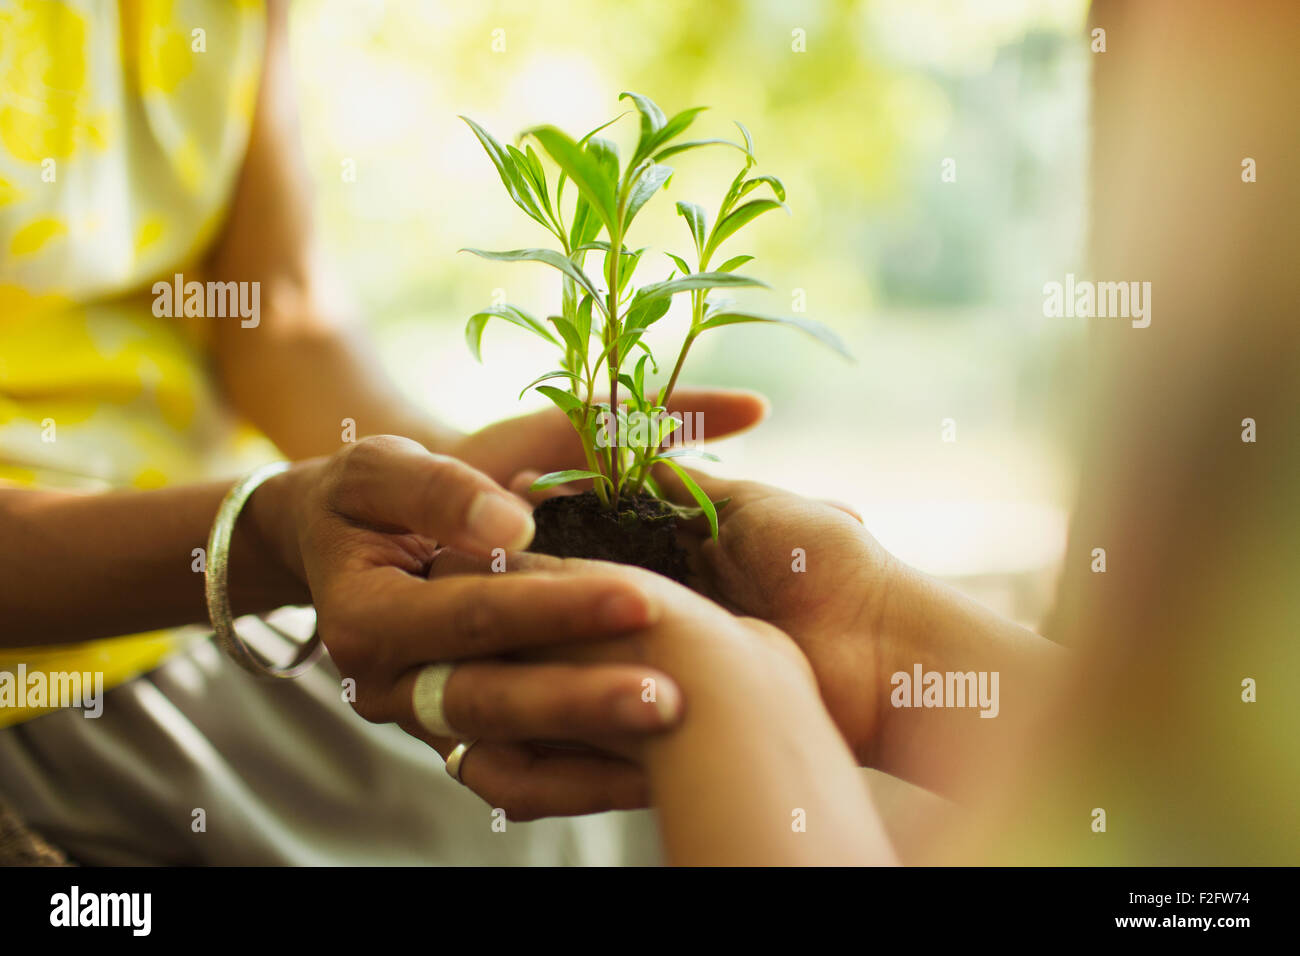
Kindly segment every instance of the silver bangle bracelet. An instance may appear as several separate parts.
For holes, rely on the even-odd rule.
[[[230,546],[235,525],[244,506],[255,490],[269,478],[287,471],[290,466],[288,462],[276,462],[258,468],[236,483],[221,501],[208,541],[205,569],[205,594],[209,619],[217,641],[228,656],[243,669],[257,676],[284,679],[295,678],[307,670],[321,653],[320,635],[314,631],[309,641],[300,645],[295,657],[287,666],[278,667],[244,642],[235,629],[228,591]],[[287,640],[293,641],[294,637],[264,620],[264,625]]]

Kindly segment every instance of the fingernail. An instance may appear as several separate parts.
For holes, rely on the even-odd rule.
[[[676,684],[671,682],[659,681],[654,703],[660,719],[664,726],[672,726],[678,722],[682,713],[682,696]]]
[[[522,551],[532,540],[535,529],[533,518],[529,512],[502,495],[487,491],[478,493],[469,507],[466,520],[470,534],[487,549],[503,548],[507,551]]]
[[[681,698],[675,684],[661,679],[656,681],[653,700],[646,700],[641,690],[619,700],[616,705],[615,716],[617,723],[629,730],[651,730],[669,727],[677,723],[681,712]]]
[[[639,593],[617,592],[606,597],[599,603],[598,620],[605,629],[616,630],[644,627],[652,623],[655,618],[655,611],[649,600]]]

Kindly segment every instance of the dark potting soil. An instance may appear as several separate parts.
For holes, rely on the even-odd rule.
[[[539,504],[534,511],[536,533],[529,551],[560,557],[573,557],[612,561],[649,569],[685,584],[688,571],[686,553],[677,542],[675,514],[662,501],[645,494],[620,500],[617,511],[604,506],[593,491],[576,495],[551,497]]]

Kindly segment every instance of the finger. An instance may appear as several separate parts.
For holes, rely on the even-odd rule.
[[[658,733],[671,728],[681,719],[683,697],[676,683],[662,672],[633,664],[533,664],[473,661],[455,667],[443,690],[443,717],[459,737],[506,741],[578,741],[598,743],[615,735]],[[422,668],[416,667],[404,674],[397,684],[395,698],[404,704],[404,713],[392,717],[396,723],[417,720],[413,697],[416,680]]]
[[[825,499],[816,499],[824,504],[837,509],[845,513],[856,520],[860,524],[865,525],[864,519],[860,513],[846,503],[833,499]]]
[[[381,660],[383,668],[395,674],[415,664],[499,655],[542,645],[606,638],[651,625],[658,619],[660,609],[636,576],[611,571],[607,573],[576,570],[462,575],[421,579],[393,567],[376,567],[354,575],[347,593],[334,595],[340,606],[336,619],[357,633],[352,641],[336,639],[335,644],[362,643],[367,658]]]
[[[639,767],[622,759],[593,754],[486,741],[477,744],[466,754],[461,767],[461,780],[492,807],[503,809],[509,820],[522,822],[550,816],[574,816],[606,811],[638,809],[647,806],[649,791],[647,776]]]
[[[490,553],[493,549],[522,550],[531,540],[535,528],[529,509],[488,477],[457,459],[430,453],[417,443],[397,436],[382,436],[361,441],[338,458],[329,504],[336,511],[353,520],[383,530],[400,530],[424,535],[445,544],[476,553]]]
[[[481,740],[468,749],[461,760],[460,781],[493,808],[502,808],[510,821],[523,822],[549,816],[575,816],[608,811],[641,809],[648,805],[649,791],[648,778],[638,765],[619,757],[592,751],[561,750],[540,745]],[[419,728],[406,728],[407,732],[424,741],[445,760],[460,741],[453,738],[430,737]]]
[[[654,606],[655,595],[663,595],[667,579],[635,566],[594,559],[554,556],[526,551],[512,554],[507,557],[483,557],[444,548],[435,555],[428,568],[428,578],[437,578],[524,572],[548,572],[555,576],[574,578],[583,577],[593,589],[619,589],[631,581],[638,594],[650,597]],[[654,615],[659,610],[655,604]]]
[[[503,559],[475,555],[448,548],[437,552],[429,566],[427,576],[431,578],[451,577],[456,575],[500,573],[504,562],[504,571],[511,573],[522,571],[562,571],[575,572],[597,570],[606,566],[600,565],[593,569],[593,562],[582,559],[568,559],[529,552],[518,552]],[[497,564],[498,572],[493,570],[493,563]]]

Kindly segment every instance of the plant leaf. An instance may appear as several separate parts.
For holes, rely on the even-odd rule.
[[[568,348],[582,355],[586,355],[586,341],[580,337],[578,330],[573,322],[561,316],[549,316],[549,321],[554,325]]]
[[[706,294],[704,311],[701,317],[701,323],[716,314],[727,311],[732,311],[736,304],[734,300],[725,296],[716,295],[711,292]]]
[[[584,296],[576,311],[575,327],[579,336],[584,343],[589,339],[591,331],[593,299],[589,294]]]
[[[753,322],[779,324],[797,328],[825,344],[846,358],[852,360],[852,356],[840,337],[833,330],[822,324],[811,319],[769,316],[762,314],[728,309],[712,315],[697,328],[702,331],[727,325]]]
[[[590,241],[574,249],[574,252],[593,251],[599,251],[605,253],[610,252],[610,245],[608,241],[602,240]],[[627,256],[634,255],[625,245],[622,250],[622,255]]]
[[[665,253],[674,263],[680,271],[682,275],[689,275],[692,271],[686,262],[680,257],[672,253]],[[727,270],[718,270],[722,272]]]
[[[620,265],[619,284],[619,293],[620,297],[634,275],[642,256],[646,250],[644,248],[631,253],[628,261]]]
[[[615,205],[614,192],[607,178],[607,169],[595,155],[586,151],[560,130],[552,126],[543,126],[528,131],[528,135],[532,135],[574,183],[612,234],[615,216]]]
[[[576,202],[573,221],[570,226],[569,239],[570,247],[581,248],[590,244],[590,240],[599,234],[602,224],[600,216],[593,208],[586,198],[580,194]]]
[[[642,397],[645,393],[645,366],[648,361],[652,360],[652,355],[647,351],[646,355],[642,356],[635,367],[633,376],[636,393]]]
[[[783,203],[773,200],[753,200],[735,209],[716,225],[708,241],[706,253],[711,255],[724,240],[762,213],[779,208],[789,210]]]
[[[731,272],[743,265],[754,259],[754,257],[749,255],[737,255],[725,261],[724,263],[717,267],[716,271],[723,272]]]
[[[507,145],[506,148],[520,173],[531,189],[535,200],[539,199],[549,215],[551,211],[550,202],[543,172],[539,161],[534,165],[537,154],[528,147],[533,158],[513,146]]]
[[[611,196],[611,210],[616,201],[619,171],[619,160],[617,146],[610,141],[599,137],[591,137],[590,142],[585,145],[584,151],[595,160]],[[587,244],[599,234],[602,222],[600,215],[584,195],[580,192],[575,207],[574,226],[571,230],[570,240],[572,245]]]
[[[659,426],[659,432],[657,438],[657,444],[662,445],[667,438],[683,425],[682,419],[675,415],[667,414],[663,414],[658,418]]]
[[[656,164],[652,164],[638,177],[629,194],[624,227],[630,224],[637,213],[645,204],[673,174],[673,170],[667,166]]]
[[[567,257],[554,250],[542,248],[533,248],[496,252],[470,248],[462,250],[490,260],[503,261],[536,261],[548,264],[566,274],[576,282],[595,299],[599,299],[601,294],[588,276]]]
[[[643,158],[668,143],[686,130],[700,112],[704,111],[708,107],[694,107],[679,112],[666,122],[656,135],[654,141],[640,158]]]
[[[682,505],[669,501],[664,501],[664,505],[672,511],[675,516],[683,520],[692,520],[701,516],[704,514],[703,509],[697,506],[688,506]],[[650,490],[650,479],[647,477],[646,486],[647,490]],[[658,497],[662,498],[662,495],[651,491]]]
[[[687,151],[711,145],[723,145],[732,147],[742,152],[746,152],[743,147],[729,140],[718,138],[710,138],[699,140],[693,140],[666,147],[655,153],[653,157],[656,162],[664,160],[674,155]]]
[[[637,150],[632,163],[634,165],[647,155],[653,148],[658,135],[667,123],[667,119],[661,108],[646,96],[628,91],[621,93],[619,99],[631,99],[641,115],[640,133]]]
[[[633,399],[633,404],[638,410],[644,403],[644,399],[633,377],[625,373],[619,373],[618,378],[619,382],[627,388]]]
[[[707,217],[702,207],[693,203],[679,201],[676,205],[677,211],[687,222],[696,246],[697,253],[702,253],[705,245],[707,228]]]
[[[612,195],[617,191],[619,168],[619,155],[617,145],[612,141],[599,137],[594,137],[584,148],[586,153],[595,159],[605,178],[605,182]]]
[[[712,537],[716,540],[718,536],[718,520],[716,508],[708,496],[698,484],[676,461],[662,455],[657,457],[652,461],[664,463],[676,473],[708,519]]]
[[[717,455],[697,449],[681,447],[669,451],[660,453],[657,457],[661,460],[672,458],[693,457],[716,462],[721,460]]]
[[[576,382],[577,376],[572,372],[566,370],[558,369],[543,375],[531,382],[521,390],[519,397],[521,400],[527,391],[542,382],[553,379],[563,377],[568,378],[571,382]]]
[[[767,287],[765,283],[755,279],[733,273],[709,271],[709,272],[697,273],[644,286],[638,291],[638,298],[651,301],[659,298],[670,297],[680,292],[721,287]]]
[[[655,323],[665,315],[671,306],[671,297],[659,297],[648,299],[641,297],[639,290],[625,316],[625,328],[645,328]]]
[[[582,401],[570,392],[552,386],[538,385],[536,390],[552,400],[566,415],[581,414],[585,408]]]
[[[474,133],[494,164],[512,200],[529,216],[550,230],[551,226],[543,216],[533,196],[527,178],[509,152],[482,127],[467,116],[461,116]]]
[[[500,305],[489,307],[471,316],[465,330],[466,340],[472,354],[481,363],[481,340],[487,321],[491,318],[501,318],[538,335],[557,347],[561,344],[546,328],[544,324],[522,310],[510,305]]]
[[[634,346],[646,330],[646,326],[635,327],[625,326],[625,331],[618,337],[617,346],[620,357],[625,356],[630,348]]]
[[[752,165],[755,161],[752,136],[746,127],[740,121],[733,121],[740,131],[744,139],[745,143],[744,149],[749,159],[749,164]]]
[[[762,175],[750,179],[743,182],[738,193],[739,196],[744,196],[763,183],[770,185],[778,200],[784,202],[786,198],[786,193],[783,183],[777,177],[770,175]]]
[[[614,118],[590,131],[575,144],[580,148],[584,147],[597,134],[623,117],[631,111],[625,111]],[[557,183],[556,201],[557,206],[561,199],[564,186],[569,178],[562,168]],[[529,133],[521,134],[521,139]]]
[[[610,479],[601,473],[587,470],[565,470],[546,474],[535,480],[529,488],[533,491],[542,490],[572,481],[587,479],[602,480],[611,485]]]
[[[637,408],[627,416],[626,443],[629,448],[639,451],[647,449],[653,450],[657,445],[656,438],[657,424],[654,418],[641,408]],[[638,403],[644,405],[644,399]]]
[[[550,206],[545,173],[539,156],[530,144],[526,144],[525,150],[529,168],[532,172],[532,179],[539,189],[541,197],[549,210]]]

